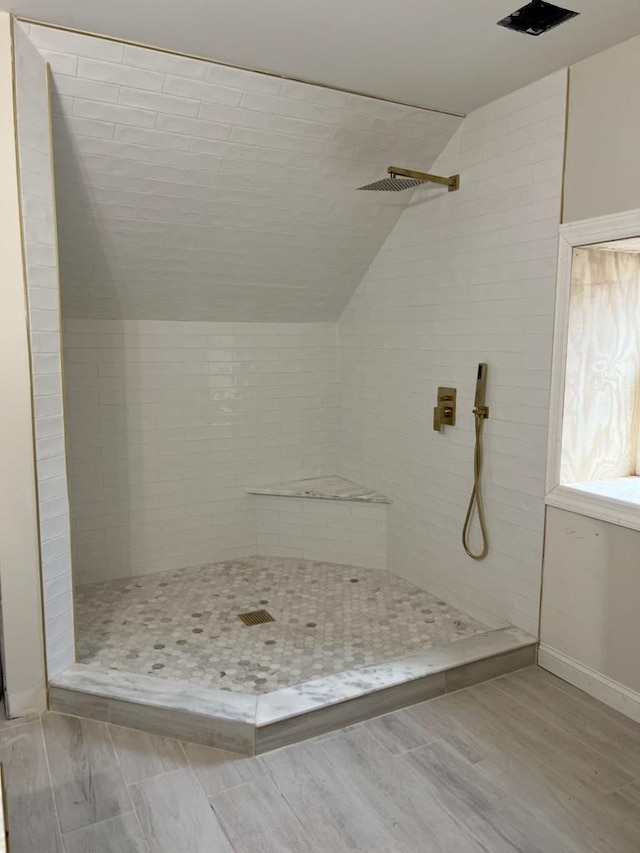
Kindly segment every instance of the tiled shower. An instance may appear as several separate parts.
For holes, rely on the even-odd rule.
[[[244,490],[253,484],[334,473],[336,461],[337,400],[336,328],[330,323],[284,324],[68,319],[64,327],[66,395],[71,457],[70,482],[73,505],[79,507],[75,525],[75,568],[78,582],[91,583],[255,554],[257,533],[254,504]]]
[[[80,666],[239,691],[266,692],[399,658],[512,627],[537,637],[542,553],[543,498],[554,288],[563,153],[566,76],[558,73],[462,118],[41,26],[17,24],[16,42],[44,80],[44,61],[50,63],[61,314],[50,292],[44,314],[36,311],[43,275],[39,260],[28,268],[36,384],[57,443],[40,445],[41,501],[49,468],[57,478],[56,523],[41,531],[55,564],[44,582],[50,678]],[[468,561],[458,540],[471,484],[473,437],[471,411],[477,362],[490,364],[484,483],[492,551],[482,564]],[[381,177],[390,164],[462,176],[459,192],[426,187],[412,193],[356,193],[354,188]],[[293,496],[278,483],[343,477],[384,498],[384,503]],[[458,387],[459,424],[442,436],[430,428],[435,389],[441,384]],[[25,208],[25,249],[40,244],[41,201]],[[272,607],[276,622],[247,629],[237,621],[238,611]],[[64,432],[58,391],[60,339],[63,347]],[[70,562],[62,549],[71,528],[75,623]],[[21,139],[21,161],[27,165],[30,124]],[[64,504],[64,475],[69,474],[70,516]],[[274,495],[256,496],[250,489],[274,486]]]

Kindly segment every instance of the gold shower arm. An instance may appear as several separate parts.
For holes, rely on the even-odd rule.
[[[390,166],[386,170],[391,177],[405,177],[427,182],[431,182],[443,185],[448,186],[449,191],[454,191],[459,189],[460,183],[460,178],[459,174],[448,177],[443,177],[427,173]]]

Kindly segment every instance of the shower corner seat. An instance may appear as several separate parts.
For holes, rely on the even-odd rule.
[[[257,545],[259,553],[264,556],[287,556],[383,570],[387,568],[387,509],[392,500],[384,494],[336,475],[330,475],[245,488],[246,492],[252,496],[258,516]],[[268,513],[269,521],[261,524],[260,512]]]

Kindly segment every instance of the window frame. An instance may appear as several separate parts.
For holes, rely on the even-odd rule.
[[[569,326],[569,306],[571,285],[573,250],[577,247],[640,236],[640,209],[560,225],[559,238],[555,314],[551,371],[551,382],[545,504],[640,531],[640,504],[589,493],[560,483],[563,422],[566,368]]]

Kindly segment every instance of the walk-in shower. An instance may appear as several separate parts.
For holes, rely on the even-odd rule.
[[[19,31],[33,78],[47,84],[42,48],[51,62],[53,160],[55,168],[64,372],[64,428],[54,469],[51,442],[39,442],[41,472],[67,471],[71,511],[53,523],[42,513],[53,576],[45,586],[45,615],[52,625],[48,652],[66,643],[64,655],[50,654],[51,702],[55,706],[239,751],[260,751],[455,688],[456,678],[486,678],[479,661],[491,656],[495,672],[531,660],[534,640],[490,607],[477,606],[451,572],[451,582],[431,584],[437,570],[412,543],[414,532],[439,511],[416,493],[413,471],[399,460],[400,483],[377,465],[375,453],[360,454],[360,438],[388,441],[384,419],[403,408],[409,382],[386,367],[386,392],[368,394],[364,361],[378,359],[366,337],[350,347],[347,318],[403,210],[355,189],[399,190],[431,183],[456,191],[460,179],[393,167],[383,182],[375,180],[390,158],[429,169],[460,125],[460,118],[121,43],[32,25]],[[60,621],[60,588],[72,580],[56,549],[62,523],[71,524],[74,594],[67,620]],[[412,332],[397,344],[416,358],[411,382],[435,376],[422,336]],[[410,321],[413,308],[400,287],[396,299],[381,299],[371,321],[399,312]],[[437,449],[426,424],[411,465],[422,472]],[[53,388],[50,372],[60,361],[57,353],[35,360],[38,392]],[[442,192],[424,200],[437,222],[440,205],[457,204],[462,195]],[[25,175],[31,165],[31,147],[23,140],[21,159]],[[37,403],[41,412],[61,412],[61,401]],[[40,278],[33,277],[29,296],[36,305]],[[60,342],[50,336],[34,339],[34,347]],[[381,418],[380,428],[364,421],[364,414]],[[37,141],[50,139],[44,125]],[[42,232],[29,226],[27,240]]]

